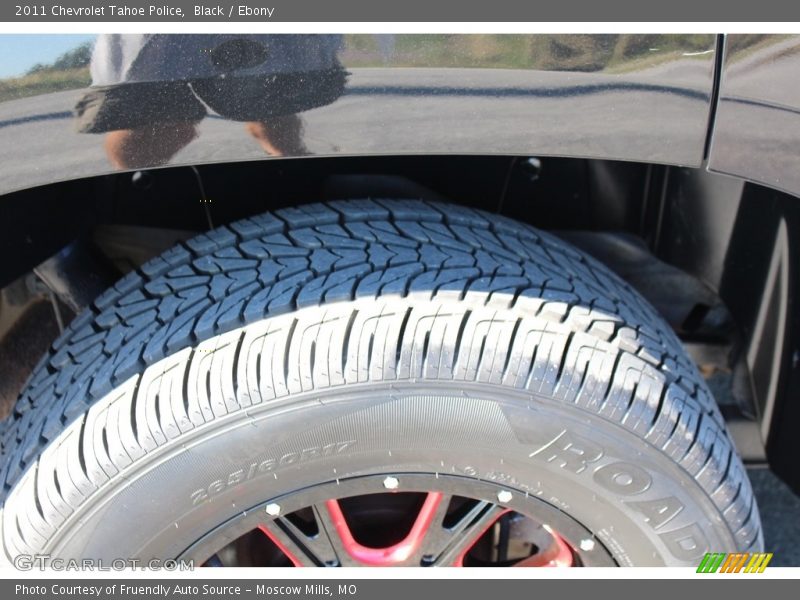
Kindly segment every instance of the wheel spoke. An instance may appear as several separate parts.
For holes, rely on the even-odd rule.
[[[410,530],[404,539],[388,547],[378,548],[367,547],[361,544],[354,538],[339,504],[335,499],[325,503],[325,509],[317,508],[316,512],[321,515],[330,538],[340,551],[339,557],[346,556],[348,564],[380,566],[420,565],[421,549],[434,521],[439,514],[444,496],[436,491],[428,494]],[[327,512],[328,518],[323,517]]]
[[[319,531],[319,536],[328,548],[328,554],[332,555],[339,566],[358,566],[358,562],[348,553],[342,534],[345,530],[349,535],[349,529],[340,510],[331,512],[332,503],[336,505],[335,509],[339,508],[338,501],[329,501],[324,504],[311,506]]]
[[[259,524],[261,531],[267,535],[289,559],[296,566],[336,566],[340,564],[337,551],[331,543],[326,531],[321,526],[319,532],[311,536],[306,534],[287,518],[283,517],[278,517],[272,520]]]
[[[444,523],[452,497],[451,495],[440,494],[440,500],[434,512],[431,516],[429,525],[425,534],[424,538],[415,553],[414,558],[415,565],[419,565],[433,557],[438,556],[452,539],[449,529],[445,529]]]
[[[592,534],[568,517],[542,505],[539,499],[517,497],[492,483],[469,481],[457,476],[416,474],[397,476],[378,475],[320,484],[327,489],[298,492],[283,499],[280,504],[271,502],[245,516],[247,522],[221,537],[226,540],[221,551],[214,539],[198,542],[197,556],[208,556],[201,548],[218,549],[203,565],[211,567],[245,565],[279,566],[283,565],[327,567],[344,566],[462,566],[475,564],[512,567],[582,566],[588,564],[605,564],[604,548],[578,547],[567,540],[584,539]],[[251,537],[255,533],[266,536],[260,541]],[[581,551],[595,550],[587,559]]]
[[[574,560],[572,551],[568,545],[556,534],[552,534],[552,542],[550,546],[525,559],[519,561],[511,566],[518,567],[569,567],[573,566]]]
[[[455,524],[446,528],[440,521],[440,526],[431,531],[424,544],[424,555],[429,566],[462,566],[464,557],[481,536],[509,509],[486,501],[479,501]]]

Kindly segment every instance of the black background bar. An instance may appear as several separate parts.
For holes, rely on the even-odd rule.
[[[800,3],[788,0],[497,0],[267,0],[210,2],[202,4],[191,0],[140,1],[42,0],[23,3],[13,0],[0,6],[1,21],[22,22],[204,22],[225,21],[250,22],[558,22],[800,22]]]

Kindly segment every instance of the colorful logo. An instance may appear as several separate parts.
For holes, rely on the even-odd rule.
[[[773,556],[773,553],[706,553],[699,565],[696,572],[699,573],[763,573]]]

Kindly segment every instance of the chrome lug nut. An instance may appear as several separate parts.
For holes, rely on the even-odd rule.
[[[498,501],[502,503],[507,503],[511,501],[513,497],[512,493],[506,490],[501,490],[503,491],[498,492],[497,497]]]

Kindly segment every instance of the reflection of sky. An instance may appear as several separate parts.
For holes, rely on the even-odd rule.
[[[34,65],[38,63],[51,63],[60,55],[86,41],[95,39],[96,35],[62,34],[33,35],[11,34],[0,34],[0,78],[10,77],[23,74]]]

